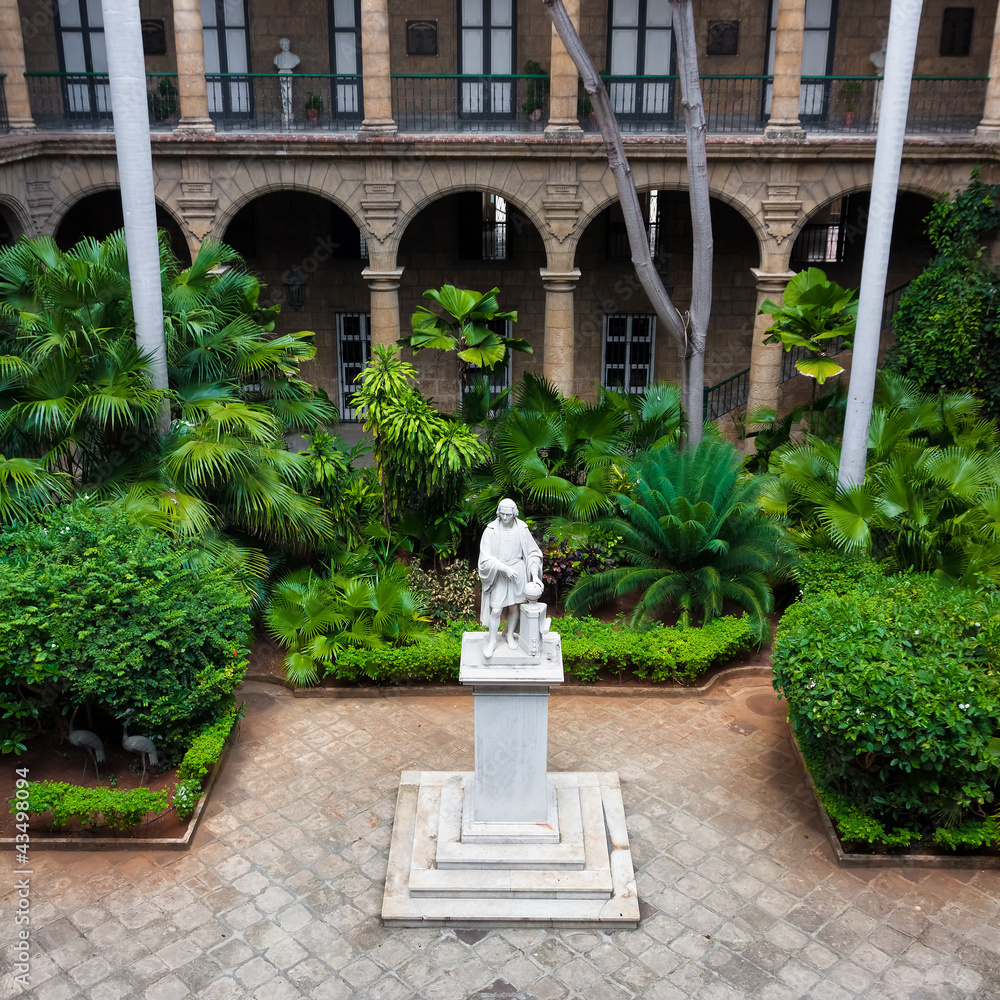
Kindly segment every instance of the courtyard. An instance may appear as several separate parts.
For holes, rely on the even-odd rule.
[[[549,765],[552,770],[617,770],[620,774],[642,913],[640,929],[609,933],[567,929],[385,929],[379,918],[400,771],[472,768],[472,699],[450,689],[376,697],[295,698],[283,687],[250,680],[240,689],[248,711],[190,851],[34,852],[31,881],[31,984],[27,994],[5,974],[0,995],[53,1000],[228,998],[356,1000],[632,1000],[998,1000],[1000,996],[1000,870],[931,870],[889,866],[848,870],[835,865],[766,668],[757,667],[717,685],[699,697],[632,695],[555,695],[550,708]],[[10,970],[14,948],[3,955]],[[16,894],[4,897],[7,914]]]

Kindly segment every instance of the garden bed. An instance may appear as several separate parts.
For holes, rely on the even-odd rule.
[[[181,820],[172,806],[141,824],[119,831],[105,826],[85,827],[76,819],[61,827],[55,827],[45,814],[33,815],[29,823],[30,850],[110,850],[152,848],[167,850],[185,850],[189,847],[238,731],[234,728],[219,759],[206,776],[197,806],[189,819]],[[30,743],[25,753],[8,761],[10,766],[0,778],[0,793],[4,801],[4,809],[0,811],[0,845],[10,848],[15,844],[15,817],[7,810],[15,792],[16,769],[27,768],[29,780],[63,782],[88,788],[108,788],[111,774],[116,776],[116,788],[123,789],[139,788],[140,775],[131,773],[129,766],[136,756],[116,746],[105,746],[107,759],[101,766],[102,781],[93,777],[93,763],[88,763],[87,780],[81,780],[83,752],[67,744],[56,749],[44,737]],[[147,771],[145,787],[153,791],[167,791],[172,798],[176,782],[176,767],[153,776]]]
[[[835,823],[828,814],[819,797],[811,774],[800,749],[793,730],[789,724],[789,735],[792,746],[802,768],[819,813],[822,827],[830,845],[836,865],[843,868],[873,868],[880,867],[991,870],[1000,870],[1000,848],[981,849],[975,853],[957,853],[946,849],[940,845],[921,843],[904,848],[873,844],[871,853],[856,853],[845,849],[841,840]]]

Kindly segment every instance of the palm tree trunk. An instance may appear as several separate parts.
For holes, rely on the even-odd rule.
[[[150,358],[149,372],[153,385],[164,392],[159,418],[160,430],[165,431],[169,425],[169,401],[165,393],[168,388],[159,249],[157,233],[153,176],[146,96],[146,81],[138,0],[102,0],[111,97],[132,298],[138,345]]]
[[[707,167],[706,126],[700,83],[692,0],[668,0],[674,11],[674,23],[682,101],[685,118],[689,197],[693,239],[692,290],[689,321],[687,325],[688,345],[684,361],[686,377],[682,381],[689,421],[687,440],[689,445],[696,446],[702,440],[704,399],[704,356],[712,299],[713,241]]]
[[[873,400],[891,236],[922,0],[892,0],[873,176],[870,210],[863,262],[862,276],[840,465],[838,472],[838,490],[862,484],[865,478],[868,436]]]

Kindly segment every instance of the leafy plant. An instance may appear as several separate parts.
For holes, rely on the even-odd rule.
[[[525,76],[536,77],[525,81],[526,85],[527,98],[522,105],[522,110],[529,115],[536,111],[540,111],[544,108],[550,85],[548,74],[538,62],[529,59],[525,64],[523,72]]]
[[[863,92],[862,80],[846,80],[841,85],[839,89],[839,94],[845,111],[852,113],[856,111]]]
[[[178,113],[179,108],[179,96],[177,88],[170,77],[162,77],[159,81],[156,91],[147,94],[150,116],[155,121],[163,121]]]
[[[464,392],[472,369],[492,370],[494,366],[503,362],[509,349],[532,354],[532,347],[524,339],[508,338],[489,326],[507,320],[517,322],[517,311],[500,311],[497,295],[500,289],[494,288],[484,293],[464,290],[445,284],[439,290],[431,289],[424,292],[423,297],[438,304],[445,315],[420,305],[411,317],[412,334],[400,338],[398,343],[412,349],[414,353],[430,348],[457,352],[460,369],[460,382]]]
[[[324,105],[322,95],[310,91],[308,94],[304,105],[306,110],[312,110],[321,111]]]
[[[767,329],[768,336],[763,343],[782,343],[786,352],[797,346],[810,354],[797,360],[795,366],[799,372],[813,379],[810,409],[811,422],[816,387],[845,369],[827,353],[828,341],[840,339],[842,349],[850,349],[856,320],[857,306],[856,292],[844,288],[826,278],[826,274],[818,268],[808,268],[790,279],[783,295],[783,306],[767,298],[758,311],[773,316],[773,325]]]
[[[428,571],[415,564],[408,569],[408,581],[410,588],[421,597],[428,615],[445,621],[474,620],[478,611],[478,603],[476,599],[476,589],[480,582],[477,572],[460,560],[442,563],[439,571]]]
[[[51,811],[54,826],[62,827],[75,817],[80,823],[98,826],[101,822],[112,829],[124,830],[140,823],[147,814],[164,812],[169,806],[168,792],[162,791],[155,792],[145,787],[127,790],[83,787],[62,782],[42,781],[28,783],[29,799],[19,800],[11,807],[12,811],[19,810],[36,815]]]
[[[827,589],[792,606],[782,618],[773,656],[774,686],[787,698],[790,719],[818,787],[836,792],[855,808],[887,827],[930,831],[941,825],[941,816],[982,820],[1000,782],[1000,758],[996,750],[1000,726],[1000,594],[993,588],[980,590],[943,587],[927,576],[908,574],[883,580],[867,577],[858,588],[839,594]]]
[[[229,572],[212,565],[192,564],[195,550],[140,525],[124,513],[100,506],[93,500],[82,499],[44,514],[36,524],[22,525],[0,533],[0,638],[5,652],[2,691],[6,717],[0,735],[22,745],[33,731],[40,731],[60,705],[88,703],[114,716],[132,708],[135,731],[153,737],[166,756],[227,710],[246,667],[250,600]]]
[[[374,651],[386,643],[403,645],[423,639],[428,630],[420,599],[407,585],[405,568],[395,562],[383,572],[370,578],[324,577],[308,569],[293,571],[276,584],[265,612],[267,627],[272,636],[289,650],[285,660],[286,676],[296,686],[313,685],[319,678],[321,666],[334,663],[342,651],[353,645]]]
[[[238,708],[234,705],[222,718],[205,728],[192,741],[176,771],[177,784],[171,801],[181,821],[186,819],[195,812],[204,778],[219,759],[234,725],[242,718],[244,706]]]
[[[781,524],[761,512],[756,504],[766,482],[762,477],[750,478],[740,473],[741,457],[732,444],[708,440],[689,453],[663,448],[638,459],[631,470],[636,482],[630,494],[617,496],[619,516],[598,522],[623,538],[615,553],[627,565],[582,578],[567,597],[567,610],[577,613],[633,591],[642,592],[632,618],[634,624],[676,608],[682,625],[687,625],[697,613],[704,624],[721,613],[724,600],[734,601],[748,612],[758,640],[763,638],[767,628],[766,613],[772,608],[772,596],[767,576],[789,562],[791,552]]]

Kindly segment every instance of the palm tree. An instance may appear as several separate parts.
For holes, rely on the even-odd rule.
[[[628,565],[581,578],[567,598],[567,611],[581,612],[625,594],[642,591],[632,617],[633,624],[676,609],[684,626],[697,614],[704,624],[722,612],[725,600],[737,604],[748,613],[759,640],[765,636],[772,597],[767,575],[777,572],[790,560],[791,548],[780,521],[764,514],[757,505],[765,479],[742,474],[740,453],[728,442],[707,440],[688,452],[666,447],[639,458],[631,469],[636,484],[630,494],[617,497],[620,515],[598,522],[622,538],[615,552]]]

